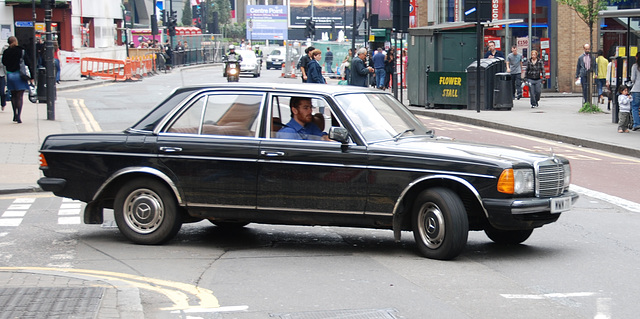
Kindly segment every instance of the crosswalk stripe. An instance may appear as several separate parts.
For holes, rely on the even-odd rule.
[[[26,211],[5,211],[2,215],[2,217],[8,217],[6,218],[17,217],[24,217],[26,213]]]

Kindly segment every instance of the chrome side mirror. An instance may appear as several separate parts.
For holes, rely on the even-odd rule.
[[[331,127],[329,130],[329,139],[340,142],[344,144],[348,144],[349,135],[348,131],[346,128],[342,127]]]

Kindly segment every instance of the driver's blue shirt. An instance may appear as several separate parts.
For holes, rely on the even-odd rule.
[[[286,125],[277,132],[276,138],[290,139],[307,140],[321,140],[323,136],[328,134],[319,129],[313,122],[307,123],[304,127],[299,124],[295,119],[291,119]]]

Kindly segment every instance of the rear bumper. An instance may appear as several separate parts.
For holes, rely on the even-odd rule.
[[[483,203],[489,215],[489,221],[495,228],[508,230],[513,229],[529,229],[539,227],[549,223],[555,222],[559,217],[561,213],[551,213],[552,198],[517,198],[513,199],[484,199]],[[576,202],[579,196],[576,192],[568,191],[563,194],[554,198],[571,198],[571,207]]]

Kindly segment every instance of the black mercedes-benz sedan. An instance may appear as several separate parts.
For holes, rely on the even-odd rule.
[[[47,137],[41,148],[41,169],[44,175],[38,182],[41,188],[57,195],[86,202],[84,222],[90,224],[103,223],[103,208],[113,209],[119,231],[131,241],[140,244],[160,244],[173,238],[184,223],[207,219],[219,227],[242,227],[250,223],[341,226],[391,229],[398,241],[402,231],[412,231],[420,254],[433,259],[452,259],[463,251],[470,230],[482,230],[496,243],[518,244],[528,239],[534,229],[553,222],[577,200],[578,195],[569,189],[571,167],[567,159],[551,154],[533,153],[515,149],[457,141],[438,137],[391,95],[382,91],[348,86],[300,84],[226,84],[179,88],[133,126],[119,133],[58,134]]]

